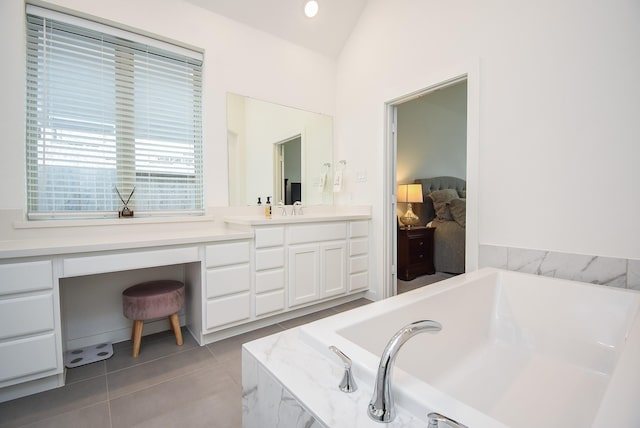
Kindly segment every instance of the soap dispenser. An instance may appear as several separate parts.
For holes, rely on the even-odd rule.
[[[272,218],[272,208],[270,198],[270,196],[267,196],[266,202],[265,205],[265,217],[269,219]]]

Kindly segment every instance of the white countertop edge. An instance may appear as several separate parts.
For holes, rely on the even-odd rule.
[[[88,219],[74,219],[42,220],[17,220],[13,222],[14,229],[34,229],[80,227],[85,227],[89,226],[98,227],[111,226],[161,224],[182,223],[197,223],[214,221],[214,217],[211,215],[206,215],[180,216],[148,216],[125,218],[112,217]]]
[[[184,245],[244,239],[253,239],[253,233],[246,231],[242,231],[227,229],[209,229],[205,231],[178,232],[155,234],[152,238],[147,234],[116,235],[106,238],[97,238],[92,243],[85,238],[66,240],[58,238],[48,239],[33,239],[0,241],[0,259],[5,259],[25,257],[46,256],[77,253],[156,247],[178,245]]]
[[[279,224],[287,224],[310,223],[324,222],[347,221],[368,220],[372,219],[370,214],[331,214],[329,215],[313,215],[285,216],[275,215],[270,218],[258,216],[234,216],[224,217],[224,223],[251,226],[257,226]]]
[[[367,416],[367,407],[372,395],[373,387],[364,381],[355,374],[358,390],[349,394],[339,391],[338,386],[343,374],[343,366],[337,356],[333,362],[298,338],[300,328],[294,328],[243,345],[245,351],[252,355],[272,375],[318,420],[327,426],[334,428],[379,428],[383,425],[372,420]],[[426,414],[423,419],[415,417],[399,406],[396,419],[385,427],[424,428],[427,423]]]

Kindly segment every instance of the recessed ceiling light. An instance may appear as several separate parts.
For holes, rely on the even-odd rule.
[[[310,18],[314,17],[318,13],[319,5],[318,7],[318,2],[314,0],[310,0],[308,1],[307,1],[304,7],[305,15]]]

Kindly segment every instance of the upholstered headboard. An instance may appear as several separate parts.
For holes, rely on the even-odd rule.
[[[433,191],[447,189],[455,189],[461,197],[466,197],[466,181],[457,177],[447,176],[440,176],[438,177],[420,179],[415,179],[413,183],[418,183],[422,184],[423,198],[424,202],[422,205],[421,213],[418,213],[421,219],[421,223],[431,221],[435,216],[433,205],[430,198],[426,197]]]

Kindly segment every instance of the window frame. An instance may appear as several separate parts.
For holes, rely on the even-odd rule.
[[[35,16],[43,20],[43,31],[47,31],[46,26],[50,20],[67,25],[80,27],[88,32],[101,33],[112,38],[122,39],[127,43],[137,46],[146,45],[151,54],[157,57],[158,52],[166,52],[167,57],[183,56],[189,59],[188,67],[193,66],[198,75],[193,77],[194,83],[192,96],[194,100],[192,116],[193,128],[187,127],[189,137],[193,137],[193,143],[184,143],[172,141],[154,142],[153,146],[157,148],[164,145],[168,154],[173,147],[184,147],[183,152],[193,152],[192,173],[185,172],[181,175],[171,169],[153,168],[148,164],[147,169],[141,168],[144,163],[134,155],[145,144],[143,136],[137,135],[137,130],[126,133],[125,137],[119,135],[118,124],[110,123],[114,127],[115,161],[115,187],[120,183],[134,183],[133,187],[118,189],[125,202],[131,190],[136,190],[141,176],[154,177],[157,184],[162,179],[175,186],[188,186],[192,182],[192,193],[187,192],[187,204],[192,203],[189,209],[172,207],[164,209],[136,209],[135,215],[146,217],[200,216],[205,214],[204,193],[204,151],[202,117],[203,104],[202,100],[203,88],[202,82],[203,54],[188,47],[145,35],[95,21],[37,6],[27,4],[25,19],[27,27],[27,68],[26,72],[27,86],[26,125],[26,166],[27,204],[26,211],[28,220],[89,219],[116,218],[123,205],[114,189],[112,197],[118,209],[81,210],[38,210],[35,202],[42,193],[33,184],[41,185],[37,178],[30,182],[32,174],[38,174],[38,148],[45,145],[46,136],[39,140],[34,135],[47,135],[49,119],[37,120],[38,124],[33,132],[33,114],[38,115],[38,106],[32,102],[38,96],[40,89],[32,87],[34,74],[29,68],[29,61],[34,58],[33,48],[30,52],[29,18]],[[171,189],[163,189],[161,185],[157,185],[152,203],[164,202],[161,192],[171,193]],[[155,163],[160,165],[163,152],[157,150],[155,155],[151,154],[149,158],[155,157]],[[130,100],[135,100],[136,87],[128,87]],[[167,156],[166,164],[179,163],[180,159]],[[136,108],[128,113],[128,120],[135,122]],[[109,138],[103,138],[102,147],[108,148]],[[116,116],[123,111],[118,112],[117,99],[114,99]],[[100,139],[88,133],[83,137]],[[135,81],[133,65],[131,82]],[[128,153],[123,157],[118,153]],[[186,162],[190,159],[187,153]],[[117,72],[113,77],[117,80]]]

